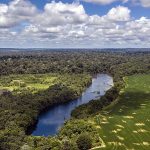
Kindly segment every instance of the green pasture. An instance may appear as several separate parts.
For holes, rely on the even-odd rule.
[[[73,75],[65,74],[61,75],[61,74],[48,73],[46,74],[29,74],[17,75],[1,76],[0,79],[0,89],[6,89],[12,92],[17,94],[18,93],[28,92],[35,93],[41,90],[45,90],[49,88],[51,86],[55,84],[63,84],[63,85],[68,87],[75,91],[79,94],[82,89],[83,91],[83,86],[87,87],[86,86],[86,84],[91,81],[91,76],[86,74],[81,74]]]
[[[111,150],[150,150],[150,75],[133,75],[135,76],[125,77],[126,86],[125,89],[121,91],[118,99],[116,104],[112,105],[106,109],[100,114],[102,115],[98,115],[94,118],[96,121],[99,132],[99,134],[103,141],[104,142],[101,148],[100,147],[94,148],[98,150],[104,149]]]
[[[0,79],[0,89],[5,89],[10,90],[10,91],[19,93],[20,92],[27,91],[36,92],[40,90],[44,90],[48,88],[50,86],[54,84],[57,78],[57,76],[52,74],[35,75],[33,74],[28,74],[24,75],[16,75],[2,76]]]

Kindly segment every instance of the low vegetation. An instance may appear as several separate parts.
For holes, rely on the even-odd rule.
[[[102,112],[101,115],[96,115],[95,119],[100,128],[99,133],[105,143],[106,147],[103,149],[112,149],[114,148],[118,150],[134,149],[145,150],[149,150],[150,146],[150,114],[149,116],[150,110],[150,75],[135,75],[133,76],[125,77],[126,86],[125,87],[120,93],[119,97],[118,98],[118,103],[114,105],[112,105]]]
[[[92,148],[92,139],[89,135],[84,133],[85,134],[81,134],[78,138],[76,142],[79,149],[82,150],[87,150]]]
[[[41,91],[47,90],[50,87],[57,84],[63,84],[63,85],[68,87],[72,90],[77,92],[77,94],[81,93],[82,89],[83,91],[82,87],[79,82],[81,81],[83,77],[85,78],[81,84],[83,84],[84,86],[84,81],[86,86],[87,82],[89,85],[90,81],[90,76],[83,74],[72,75],[64,74],[63,76],[59,74],[49,73],[46,74],[29,74],[17,75],[1,76],[0,81],[0,89],[6,89],[10,91],[14,94],[23,94],[28,93],[32,94],[37,93]]]

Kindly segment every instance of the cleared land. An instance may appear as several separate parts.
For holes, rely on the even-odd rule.
[[[16,93],[25,91],[25,90],[27,91],[36,92],[40,90],[44,90],[48,88],[49,86],[53,85],[55,81],[57,78],[57,76],[55,75],[50,74],[48,75],[34,75],[29,74],[25,75],[14,75],[6,76],[2,76],[0,80],[0,89],[6,89]]]
[[[94,148],[97,150],[101,149],[116,150],[149,150],[150,148],[150,75],[136,75],[128,77],[125,78],[126,86],[124,90],[120,92],[120,95],[118,99],[118,103],[111,106],[102,112],[102,114],[95,117],[95,119],[97,123],[97,128],[99,128],[99,134],[103,141],[104,141],[103,148]]]
[[[73,75],[65,74],[61,75],[61,74],[48,73],[46,74],[31,74],[17,75],[1,76],[0,81],[0,89],[5,89],[10,91],[15,94],[27,92],[34,93],[36,93],[42,90],[45,90],[52,86],[56,84],[62,84],[70,88],[74,91],[75,91],[79,94],[83,89],[83,87],[81,86],[88,84],[89,81],[90,83],[91,77],[92,76],[85,74],[79,74]],[[81,82],[82,80],[82,85],[80,84]],[[84,77],[84,81],[83,79]]]

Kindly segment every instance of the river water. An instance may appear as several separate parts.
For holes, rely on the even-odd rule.
[[[47,111],[39,116],[38,124],[32,134],[32,135],[37,136],[53,136],[58,133],[59,128],[63,125],[66,120],[70,119],[71,111],[76,107],[83,104],[87,103],[91,100],[94,100],[99,98],[104,95],[106,91],[110,89],[113,85],[113,78],[110,76],[106,74],[98,74],[92,78],[92,82],[90,86],[86,89],[78,99],[74,100],[64,104],[62,104],[52,107]]]

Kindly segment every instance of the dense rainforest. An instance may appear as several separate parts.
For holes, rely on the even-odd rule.
[[[89,141],[87,146],[96,145],[101,142],[97,135],[97,130],[92,123],[87,123],[86,118],[99,112],[103,107],[108,105],[117,98],[120,89],[124,86],[123,77],[129,75],[140,73],[150,73],[150,52],[110,52],[88,51],[39,51],[15,52],[10,52],[0,54],[0,77],[1,75],[0,87],[2,87],[8,83],[12,86],[14,86],[14,76],[20,76],[20,78],[29,75],[33,75],[35,80],[37,74],[41,76],[45,74],[57,78],[57,82],[49,83],[48,81],[40,80],[41,84],[45,82],[49,84],[49,87],[43,90],[36,90],[36,92],[31,92],[31,90],[24,90],[27,83],[22,84],[23,91],[19,92],[13,92],[0,95],[0,149],[5,150],[32,149],[39,150],[74,150],[83,149],[84,142],[82,143],[79,141],[84,141],[83,139],[87,138],[86,141]],[[60,103],[64,103],[78,97],[86,87],[90,84],[92,75],[97,73],[107,73],[113,76],[114,80],[114,87],[109,90],[100,100],[90,102],[75,109],[72,113],[73,118],[72,118],[71,122],[66,123],[57,136],[53,137],[35,137],[27,134],[29,130],[37,121],[40,113],[47,108]]]
[[[119,52],[105,52],[91,51],[93,52],[87,51],[62,51],[58,52],[52,51],[42,51],[32,52],[28,51],[26,52],[10,52],[2,55],[1,53],[0,58],[0,75],[17,74],[46,73],[79,73],[88,72],[86,73],[94,74],[100,72],[108,72],[112,74],[115,74],[115,72],[119,72],[119,74],[127,74],[132,72],[133,73],[143,72],[148,69],[150,69],[149,66],[149,59],[150,55],[149,52],[123,52],[125,53]]]

